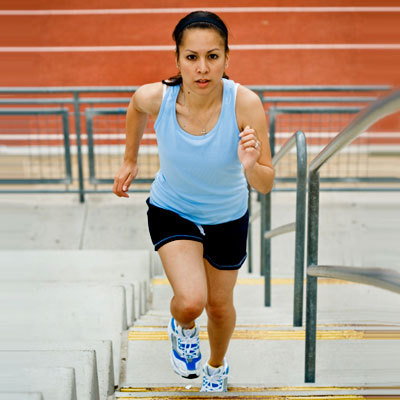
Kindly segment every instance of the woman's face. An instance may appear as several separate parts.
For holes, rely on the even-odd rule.
[[[228,55],[225,51],[225,44],[220,34],[215,29],[205,29],[196,28],[192,29],[188,29],[184,32],[179,50],[179,56],[177,60],[177,64],[182,76],[184,86],[200,93],[207,93],[218,85],[219,85],[228,61]]]

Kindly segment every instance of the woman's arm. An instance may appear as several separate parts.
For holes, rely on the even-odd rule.
[[[266,122],[265,113],[262,103],[258,96],[250,90],[242,86],[239,86],[237,95],[236,108],[236,115],[241,138],[238,149],[239,158],[243,166],[248,183],[255,189],[261,193],[265,194],[272,190],[274,178],[274,170],[272,162]],[[257,149],[254,145],[258,142]]]
[[[155,83],[142,86],[133,95],[127,110],[126,119],[126,142],[124,160],[122,165],[114,177],[113,193],[120,197],[130,197],[127,193],[130,185],[137,175],[138,171],[138,155],[140,144],[149,114],[156,117],[160,108],[162,100],[162,83]]]

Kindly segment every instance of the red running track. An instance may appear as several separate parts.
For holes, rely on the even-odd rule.
[[[399,27],[400,7],[398,12],[322,12],[219,12],[231,31],[230,43],[233,47],[228,74],[231,78],[243,84],[273,84],[280,85],[303,84],[344,85],[355,84],[388,84],[396,86],[400,85],[400,31]],[[44,15],[0,15],[0,86],[80,86],[137,85],[162,79],[176,72],[173,50],[151,51],[152,47],[139,51],[122,47],[121,51],[112,51],[106,46],[174,46],[170,36],[177,21],[184,12],[158,14]],[[248,3],[232,1],[207,1],[202,3],[202,7],[273,6],[287,7],[320,6],[321,1],[282,1],[268,2],[252,1]],[[85,2],[84,9],[99,9],[138,8],[137,1],[92,0]],[[324,2],[324,6],[355,6],[372,7],[399,6],[398,1],[345,1],[333,0]],[[36,10],[82,8],[82,3],[74,0],[53,2],[42,0],[36,2]],[[285,45],[286,48],[254,50],[236,50],[234,45]],[[335,49],[329,48],[295,49],[296,45],[350,45],[354,48]],[[192,7],[196,3],[189,1],[170,1],[168,7]],[[153,0],[145,3],[147,8],[164,6],[158,1]],[[19,6],[20,10],[30,9],[27,2]],[[78,51],[80,46],[90,46],[89,51]],[[75,46],[74,51],[66,51],[65,46]],[[1,8],[5,10],[16,9],[16,5]],[[31,46],[39,48],[34,52],[29,51]],[[13,48],[12,53],[5,48]]]

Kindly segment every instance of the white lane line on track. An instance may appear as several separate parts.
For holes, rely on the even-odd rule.
[[[173,14],[186,13],[198,10],[198,8],[133,8],[129,9],[82,9],[44,10],[0,10],[0,16],[12,15],[16,16],[41,15],[94,15],[127,14]],[[343,13],[350,12],[400,12],[400,7],[211,7],[206,10],[218,13],[314,13],[339,12]]]
[[[154,51],[172,51],[176,48],[172,45],[151,45],[145,46],[140,45],[136,46],[14,46],[0,47],[0,52],[51,52],[131,52]],[[400,44],[243,44],[239,45],[230,45],[230,50],[318,50],[400,50]]]

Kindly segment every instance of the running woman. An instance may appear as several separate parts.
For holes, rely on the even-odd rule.
[[[166,275],[173,289],[173,296],[170,307],[172,316],[168,328],[171,345],[171,362],[173,370],[182,377],[195,378],[203,374],[202,392],[226,392],[229,369],[226,354],[236,321],[233,293],[239,270],[246,258],[246,244],[248,225],[247,201],[248,197],[247,182],[260,193],[267,193],[272,189],[274,174],[270,152],[264,108],[258,96],[250,90],[228,79],[225,73],[229,58],[228,32],[225,24],[215,13],[196,10],[179,21],[172,35],[176,45],[176,64],[180,74],[162,82],[144,85],[137,90],[130,101],[126,118],[126,146],[123,164],[115,176],[113,191],[119,197],[129,197],[127,192],[138,171],[138,150],[148,116],[152,116],[157,137],[160,162],[160,168],[151,187],[147,214],[151,239],[161,258]],[[210,350],[210,359],[202,366],[198,326],[195,321],[206,309]]]

